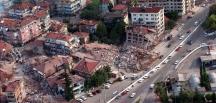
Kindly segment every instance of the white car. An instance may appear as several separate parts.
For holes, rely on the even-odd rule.
[[[179,62],[179,60],[176,60],[174,64],[177,65]]]
[[[130,96],[131,98],[135,97],[136,93],[132,93]]]
[[[104,85],[105,89],[109,89],[111,85],[112,84],[107,83],[105,84]]]
[[[129,92],[132,88],[131,87],[127,87],[129,88],[125,91]]]
[[[114,95],[118,93],[118,91],[114,91],[113,94]]]
[[[138,83],[142,83],[143,79],[141,79],[143,78],[139,79]]]
[[[162,63],[164,64],[168,63],[169,60],[166,60]]]
[[[84,96],[81,96],[81,99],[85,101],[86,100],[88,99]]]
[[[85,102],[81,99],[77,99],[77,101],[81,102],[79,103]]]
[[[196,27],[199,22],[197,21],[196,21],[195,20],[194,24]]]
[[[91,93],[86,94],[90,97],[93,97],[93,94]]]
[[[180,36],[179,40],[180,39],[181,41],[184,37],[184,36],[185,35]]]
[[[172,57],[173,56],[168,56],[168,59],[171,59]]]
[[[156,67],[156,70],[159,70],[160,68],[160,66]]]
[[[146,75],[142,78],[145,79],[149,78],[150,77]]]
[[[154,84],[151,84],[150,87],[150,89],[153,89],[154,88]]]
[[[184,46],[182,45],[179,46],[180,48]]]

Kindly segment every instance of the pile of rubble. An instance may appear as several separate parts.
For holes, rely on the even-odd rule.
[[[90,53],[94,58],[94,59],[98,60],[102,60],[101,61],[110,65],[112,65],[115,58],[118,54],[118,50],[116,46],[109,45],[103,44],[97,44],[93,43],[95,44],[91,43],[93,44],[89,44],[86,46],[85,47],[89,54]]]
[[[119,49],[119,55],[116,56],[114,64],[118,67],[118,68],[123,69],[129,70],[134,72],[140,70],[148,68],[148,67],[153,61],[151,60],[155,60],[158,57],[157,54],[153,53],[151,53],[143,49],[137,48],[136,47],[127,45],[128,46],[123,46],[123,47]],[[145,64],[147,63],[148,65]]]

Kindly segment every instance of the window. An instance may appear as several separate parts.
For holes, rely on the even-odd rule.
[[[136,16],[136,14],[133,14],[133,16]]]
[[[142,14],[139,15],[142,16]]]

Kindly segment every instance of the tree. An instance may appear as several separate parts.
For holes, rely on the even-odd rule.
[[[177,20],[179,17],[178,12],[176,11],[172,11],[174,12],[169,12],[165,14],[166,16],[167,17],[172,20],[177,21]]]
[[[193,102],[196,103],[205,103],[205,100],[204,95],[201,94],[197,91],[196,91],[193,98]]]
[[[125,34],[125,27],[126,23],[125,25],[124,21],[119,21],[119,23],[118,21],[112,29],[110,33],[110,38],[113,44],[119,44],[123,42]]]
[[[99,0],[93,0],[91,4],[87,5],[81,13],[80,16],[82,19],[90,19],[88,20],[92,19],[97,20],[99,19],[99,4],[100,4]]]
[[[212,97],[212,103],[216,103],[216,96],[215,92],[213,93],[211,99]]]
[[[210,7],[209,11],[209,15],[216,14],[216,4],[214,4]]]
[[[85,82],[85,89],[86,91],[93,87],[97,87],[103,84],[110,78],[109,74],[111,74],[111,70],[109,66],[105,66],[100,69],[101,70],[96,71],[94,75],[89,78],[91,79],[87,79]]]
[[[64,89],[65,94],[65,98],[68,102],[69,101],[74,98],[73,92],[73,88],[71,79],[70,79],[68,74],[67,71],[68,69],[69,71],[69,65],[67,64],[63,64],[63,66],[65,73],[64,71],[65,80],[64,78],[65,82],[65,91]]]
[[[165,25],[166,30],[170,30],[173,29],[173,26],[174,28],[176,24],[174,20],[168,20],[168,21]]]
[[[102,38],[107,37],[108,31],[107,33],[107,29],[105,25],[101,20],[98,25],[96,30],[96,34],[98,38]]]

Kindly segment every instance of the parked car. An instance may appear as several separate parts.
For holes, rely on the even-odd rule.
[[[169,44],[166,46],[167,48],[171,47],[171,44]]]
[[[136,93],[132,93],[130,96],[131,98],[135,97]]]
[[[121,93],[122,96],[128,93],[126,92],[128,91],[125,91]]]
[[[164,64],[168,63],[169,60],[166,60],[162,63]]]
[[[114,95],[118,93],[118,91],[114,91],[113,94]]]
[[[154,84],[151,84],[150,87],[150,89],[153,89],[154,88]]]
[[[190,40],[188,41],[187,42],[188,45],[192,45],[193,42]]]
[[[88,99],[84,96],[81,96],[81,99],[85,101],[86,100]]]
[[[93,94],[91,93],[86,94],[90,97],[93,97]]]
[[[82,99],[77,99],[77,101],[81,103],[84,102]]]
[[[174,63],[176,66],[179,62],[179,60],[176,60]]]

